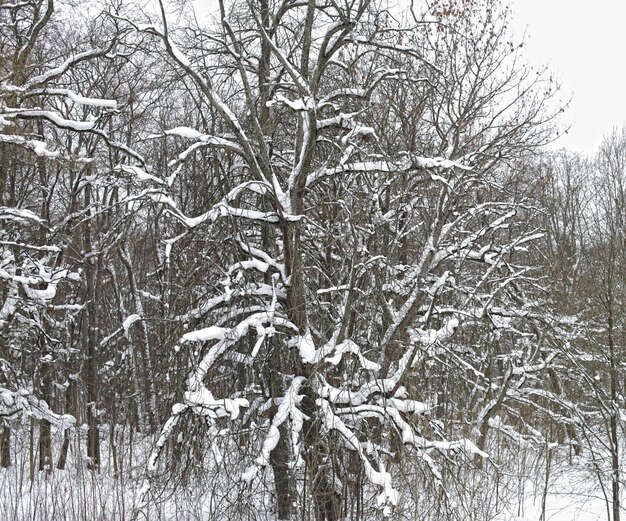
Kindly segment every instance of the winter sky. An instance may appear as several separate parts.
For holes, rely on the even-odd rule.
[[[568,133],[559,139],[556,145],[592,154],[601,142],[603,135],[615,126],[621,127],[626,121],[626,62],[623,57],[626,52],[626,33],[623,26],[626,19],[626,5],[615,0],[510,0],[514,11],[514,25],[517,32],[527,28],[526,54],[534,65],[547,64],[561,82],[563,94],[574,96],[565,117],[572,125]]]

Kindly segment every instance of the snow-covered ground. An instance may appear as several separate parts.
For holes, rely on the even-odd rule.
[[[578,487],[567,483],[562,483],[563,488],[558,488],[554,486],[548,494],[545,504],[545,521],[607,521],[606,503],[604,498],[598,496],[600,490],[595,490],[591,482],[586,488],[582,484]],[[494,519],[494,521],[543,521],[542,514],[542,496],[533,494],[525,498],[521,505],[515,505],[508,508]]]
[[[152,440],[135,433],[132,440],[122,427],[116,428],[117,464],[114,468],[109,433],[105,428],[102,433],[102,468],[98,473],[87,470],[84,456],[85,432],[79,429],[74,432],[71,442],[67,468],[49,473],[36,471],[31,474],[31,457],[37,465],[36,429],[34,433],[34,451],[31,455],[29,426],[26,422],[13,438],[13,467],[0,470],[0,520],[21,521],[124,521],[128,520],[163,521],[222,521],[238,519],[273,521],[271,491],[261,483],[249,484],[226,472],[227,464],[220,475],[218,468],[204,473],[203,469],[195,469],[194,478],[184,482],[164,479],[159,490],[135,518],[140,493],[144,481],[145,466]],[[555,455],[548,479],[548,493],[545,499],[545,517],[542,517],[546,473],[541,467],[541,456],[526,450],[517,460],[499,460],[500,476],[497,481],[487,472],[477,471],[470,466],[459,475],[465,482],[447,489],[452,504],[457,505],[445,519],[431,509],[409,505],[410,499],[403,505],[405,510],[392,515],[393,520],[418,519],[426,521],[444,521],[466,519],[476,521],[602,521],[607,520],[607,504],[586,454],[569,460],[564,454]],[[62,436],[57,432],[54,438],[54,457],[58,457]],[[420,498],[437,496],[431,491],[422,490],[415,492]],[[363,519],[381,519],[379,513]]]

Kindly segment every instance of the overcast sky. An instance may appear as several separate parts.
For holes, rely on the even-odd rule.
[[[573,93],[572,103],[565,116],[573,125],[568,134],[559,139],[558,145],[588,153],[593,153],[602,140],[602,135],[615,126],[622,126],[626,121],[626,31],[623,26],[626,21],[626,8],[621,0],[511,0],[516,30],[528,27],[527,55],[534,64],[547,63],[561,81],[564,94]]]

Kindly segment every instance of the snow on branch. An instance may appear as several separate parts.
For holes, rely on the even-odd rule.
[[[28,389],[20,389],[17,391],[12,391],[0,386],[0,418],[10,418],[22,414],[38,419],[45,420],[60,429],[65,429],[74,425],[76,421],[74,417],[68,414],[60,415],[52,412],[46,402],[38,399]]]
[[[79,105],[103,108],[117,109],[117,101],[109,99],[85,97],[68,89],[60,88],[45,88],[43,89],[35,89],[28,91],[28,95],[51,95],[62,96]]]
[[[280,275],[284,283],[288,283],[288,279],[286,272],[285,264],[277,261],[270,256],[265,252],[258,248],[251,245],[245,243],[239,239],[238,241],[240,246],[242,250],[256,258],[269,267],[273,267]]]
[[[196,130],[189,127],[180,126],[164,131],[163,135],[168,136],[174,136],[197,141],[184,151],[180,153],[177,159],[171,161],[168,166],[172,167],[180,163],[185,161],[190,154],[199,148],[208,147],[222,148],[238,154],[245,157],[244,151],[241,146],[234,141],[223,137],[204,134]],[[149,137],[162,137],[159,135],[153,135]]]
[[[271,422],[268,433],[264,441],[261,449],[261,453],[256,459],[254,465],[250,466],[242,475],[242,479],[247,482],[251,482],[261,468],[269,465],[271,453],[277,445],[280,438],[280,433],[279,428],[290,416],[292,419],[292,429],[294,428],[298,431],[301,429],[303,416],[296,406],[301,401],[302,397],[298,395],[298,391],[305,381],[305,377],[299,376],[293,379],[288,390],[280,402],[278,409]]]
[[[421,415],[431,408],[423,403],[407,399],[405,388],[399,388],[394,397],[385,398],[380,394],[384,392],[384,385],[378,387],[376,396],[369,398],[347,390],[329,394],[329,387],[326,383],[321,389],[320,398],[316,401],[323,414],[322,418],[327,429],[339,432],[343,437],[347,447],[357,452],[365,467],[367,478],[374,484],[379,486],[383,489],[378,499],[378,505],[384,507],[384,515],[389,516],[393,506],[397,505],[397,494],[392,486],[390,477],[381,460],[378,472],[372,465],[370,459],[364,452],[362,443],[353,428],[340,418],[356,422],[360,419],[378,418],[380,422],[390,421],[401,434],[402,442],[416,448],[424,461],[428,464],[436,479],[441,480],[441,474],[428,452],[435,450],[443,452],[462,451],[469,456],[477,455],[484,458],[490,457],[468,439],[431,441],[417,434],[415,429],[402,415]],[[344,406],[334,409],[333,405],[337,404],[339,395],[343,396]]]
[[[156,470],[156,464],[159,456],[168,439],[171,437],[173,430],[180,421],[182,414],[188,410],[188,406],[181,404],[175,404],[172,408],[172,414],[165,424],[161,431],[161,434],[149,458],[147,467],[150,475]],[[146,491],[139,496],[143,496],[147,490]]]
[[[11,265],[0,268],[0,279],[10,281],[21,284],[28,298],[37,301],[50,301],[56,296],[58,284],[65,279],[74,280],[78,280],[80,276],[78,272],[71,272],[67,269],[59,270],[55,271],[38,261],[32,261],[30,267],[36,270],[36,274],[19,274],[15,267]],[[45,289],[32,288],[31,286],[39,286],[46,283]],[[24,271],[20,268],[19,272]]]
[[[78,121],[66,119],[59,114],[55,112],[47,110],[25,109],[7,109],[5,116],[10,117],[39,118],[46,119],[58,127],[79,132],[89,131],[94,130],[96,123],[95,121]]]
[[[370,482],[383,488],[377,500],[378,505],[383,508],[383,514],[386,518],[390,516],[393,508],[398,504],[399,496],[399,492],[392,487],[391,476],[386,470],[382,461],[379,462],[379,470],[376,470],[365,453],[357,436],[339,417],[335,415],[329,403],[324,400],[319,400],[318,404],[320,407],[324,424],[327,429],[336,431],[342,435],[347,447],[357,452],[364,466],[366,475]]]
[[[19,118],[30,119],[42,119],[50,122],[58,128],[76,132],[90,132],[100,137],[106,142],[109,147],[119,150],[132,157],[141,164],[145,164],[144,158],[134,150],[122,143],[111,140],[108,134],[97,127],[98,119],[93,117],[88,121],[78,121],[65,118],[59,113],[53,110],[0,107],[0,112],[3,117],[5,122],[11,119]],[[14,136],[0,133],[0,142],[8,142],[29,148],[39,156],[53,158],[58,157],[61,153],[48,150],[47,145],[41,141],[35,140],[28,140],[18,136]]]
[[[202,359],[195,370],[188,379],[188,389],[193,392],[203,387],[203,378],[219,357],[230,347],[246,336],[250,329],[255,329],[260,337],[264,334],[266,325],[286,327],[293,330],[297,330],[296,326],[286,319],[276,316],[268,311],[251,314],[232,328],[221,328],[213,326],[185,334],[181,339],[181,343],[192,342],[202,342],[218,340]]]
[[[46,142],[32,139],[27,139],[21,136],[4,134],[0,134],[0,142],[12,144],[25,147],[33,151],[36,155],[40,157],[55,158],[59,156],[61,152],[48,150]]]
[[[350,88],[343,88],[332,91],[328,94],[319,102],[318,106],[322,106],[330,103],[334,100],[338,98],[347,97],[353,97],[362,98],[366,97],[367,93],[366,89]]]
[[[227,217],[235,217],[271,223],[278,223],[280,220],[279,215],[275,212],[270,211],[264,212],[256,210],[243,208],[234,207],[229,204],[231,200],[236,198],[242,191],[247,189],[257,193],[265,193],[266,189],[268,185],[264,182],[260,181],[250,181],[239,185],[229,192],[223,200],[215,204],[210,210],[196,217],[189,217],[185,216],[174,201],[168,196],[162,193],[153,194],[152,197],[155,202],[165,204],[169,207],[167,211],[188,228],[192,229],[206,222],[213,222],[220,218]],[[300,220],[303,216],[295,215],[284,215],[281,217],[286,220],[295,221]]]
[[[138,314],[132,314],[125,319],[122,324],[123,332],[124,330],[124,335],[126,338],[130,338],[130,334],[129,336],[131,326],[136,322],[141,320],[143,318]]]
[[[308,176],[306,183],[307,187],[312,186],[322,179],[338,175],[350,173],[399,173],[424,170],[437,169],[441,169],[445,170],[452,169],[471,170],[471,167],[466,166],[457,162],[447,159],[441,157],[431,158],[407,155],[399,160],[393,161],[375,161],[351,163],[331,168],[324,167],[315,171]]]
[[[270,107],[276,104],[280,104],[284,105],[288,107],[292,110],[296,112],[304,112],[313,109],[315,106],[315,102],[313,98],[309,96],[301,99],[297,99],[293,101],[278,93],[274,95],[273,99],[267,102],[266,105]]]
[[[211,298],[201,304],[195,308],[182,315],[177,316],[176,320],[180,322],[187,322],[193,319],[201,318],[213,310],[232,300],[237,297],[255,297],[264,298],[276,296],[280,299],[287,298],[283,290],[279,288],[275,288],[271,285],[262,283],[251,283],[241,288],[236,288],[227,293]]]
[[[49,82],[61,76],[71,68],[74,65],[80,62],[98,57],[105,56],[111,49],[115,43],[115,39],[109,48],[101,48],[85,51],[72,56],[59,65],[51,69],[40,75],[31,78],[24,86],[25,89],[32,89],[32,88]]]
[[[39,224],[44,224],[45,221],[38,216],[30,210],[0,206],[0,221],[4,220],[22,222],[33,221]]]
[[[113,170],[117,172],[124,172],[130,174],[140,181],[144,182],[147,181],[152,181],[158,184],[165,185],[166,183],[165,181],[153,175],[146,172],[141,168],[136,166],[124,165],[116,165]]]
[[[346,340],[335,347],[335,354],[331,357],[325,358],[325,361],[333,365],[338,365],[342,359],[344,354],[349,353],[355,354],[357,357],[361,366],[368,371],[376,372],[380,370],[381,368],[380,364],[371,361],[367,359],[362,355],[360,347],[357,344],[350,340]]]

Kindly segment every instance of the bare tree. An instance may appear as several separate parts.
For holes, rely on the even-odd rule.
[[[278,517],[291,520],[294,473],[303,472],[307,484],[302,509],[310,495],[316,519],[341,519],[348,490],[339,483],[352,451],[358,468],[379,491],[379,504],[388,515],[399,499],[391,483],[394,442],[415,447],[436,480],[441,478],[431,454],[452,449],[485,455],[459,431],[452,429],[441,439],[428,439],[419,425],[432,403],[420,400],[412,379],[431,360],[440,360],[457,333],[490,324],[515,335],[515,322],[530,316],[523,308],[522,286],[535,280],[521,262],[530,243],[539,236],[537,230],[515,226],[524,202],[496,185],[506,179],[507,161],[547,140],[551,116],[539,91],[542,79],[526,82],[516,63],[516,51],[505,44],[505,18],[478,5],[466,12],[457,8],[444,19],[426,19],[410,30],[393,25],[391,14],[362,1],[350,6],[323,6],[311,1],[306,4],[220,4],[219,27],[178,31],[161,2],[161,20],[150,24],[129,21],[139,32],[157,37],[165,46],[167,58],[194,90],[202,116],[200,129],[187,126],[163,129],[164,137],[186,140],[191,143],[170,165],[169,192],[158,199],[181,229],[165,248],[170,260],[190,235],[228,237],[229,249],[213,292],[179,319],[192,325],[181,337],[179,348],[194,345],[197,353],[182,402],[174,406],[150,461],[150,473],[177,425],[193,411],[213,423],[230,416],[233,429],[242,429],[255,417],[265,435],[243,480],[256,480],[264,467],[273,467]],[[209,170],[223,181],[226,194],[201,213],[189,217],[176,191],[191,155],[205,149],[219,162]],[[504,396],[487,396],[476,420],[483,439],[497,406],[522,388],[527,374],[545,369],[554,355],[531,348],[503,377]],[[406,99],[427,99],[412,111],[394,102],[399,92]],[[396,137],[413,131],[425,137],[404,142]],[[232,375],[231,385],[216,384],[220,374]],[[266,421],[258,413],[270,411]],[[241,408],[250,409],[238,420]]]

